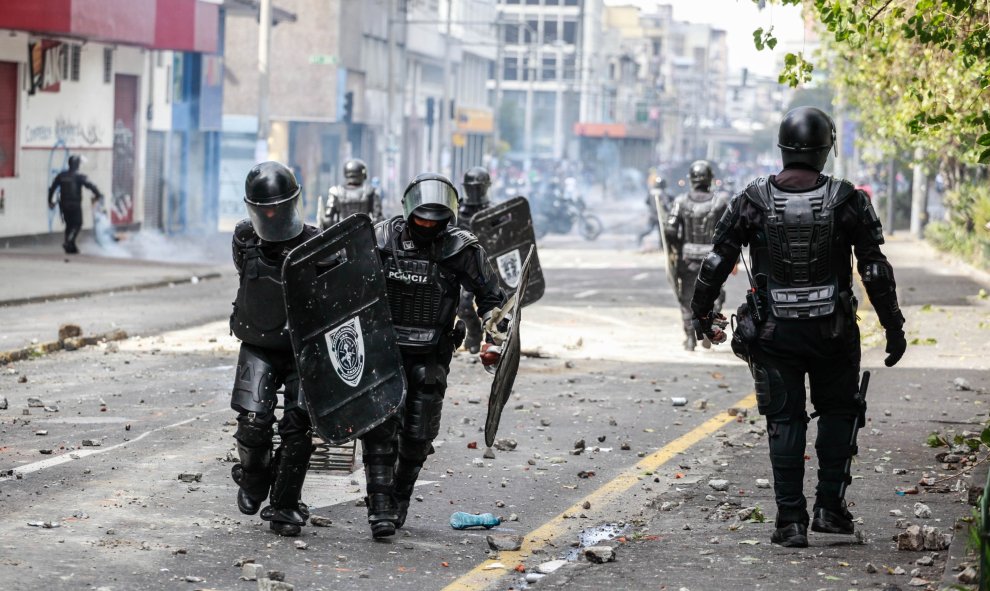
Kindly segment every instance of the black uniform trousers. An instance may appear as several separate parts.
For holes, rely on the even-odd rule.
[[[76,241],[83,224],[83,215],[81,205],[77,204],[62,203],[62,214],[65,226],[63,247],[66,253],[74,253],[78,252]]]
[[[840,504],[839,493],[843,482],[848,482],[843,465],[856,451],[848,445],[859,409],[854,399],[858,391],[860,363],[859,331],[854,321],[834,317],[814,320],[782,320],[771,318],[772,329],[763,326],[756,346],[751,349],[751,364],[760,414],[766,415],[771,464],[773,470],[778,526],[790,523],[808,523],[807,503],[803,493],[807,425],[810,420],[806,410],[805,376],[810,386],[811,402],[818,420],[818,433],[815,445],[819,467],[816,506],[835,510]]]
[[[442,406],[447,384],[447,376],[455,345],[445,336],[436,348],[423,352],[402,349],[402,361],[408,388],[405,403],[401,412],[362,437],[363,455],[368,483],[368,493],[394,494],[398,502],[408,501],[425,460],[432,451],[432,443],[439,434]]]

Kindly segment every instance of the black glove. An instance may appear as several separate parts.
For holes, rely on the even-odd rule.
[[[904,331],[900,328],[896,329],[886,329],[886,345],[885,352],[888,354],[884,362],[887,367],[892,367],[898,362],[905,353],[907,344]]]
[[[696,315],[692,322],[694,327],[697,339],[702,340],[706,338],[714,344],[720,344],[726,341],[727,337],[726,333],[722,330],[728,323],[727,319],[721,314],[715,314],[713,310],[708,313],[700,316]]]

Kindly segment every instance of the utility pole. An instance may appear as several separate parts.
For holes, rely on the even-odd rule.
[[[443,170],[445,152],[450,159],[450,134],[449,130],[450,90],[450,55],[452,12],[452,0],[447,0],[447,12],[446,16],[444,50],[443,73],[443,85],[442,102],[439,110],[439,147],[437,154],[436,170],[449,175],[448,171]]]
[[[387,71],[387,95],[386,144],[386,186],[387,196],[391,197],[396,195],[396,182],[397,175],[396,158],[397,144],[395,98],[395,58],[396,44],[395,33],[393,29],[393,21],[396,17],[397,0],[388,0],[387,7],[387,25],[386,29],[388,48]]]
[[[258,95],[258,126],[255,153],[256,162],[269,160],[268,140],[270,129],[270,113],[269,106],[270,86],[269,82],[270,62],[270,47],[272,23],[272,9],[271,0],[259,0],[259,40],[258,63],[259,82]]]
[[[495,75],[494,100],[493,108],[494,112],[493,141],[492,154],[499,158],[499,146],[501,141],[500,132],[500,125],[502,98],[501,88],[503,75],[503,53],[504,35],[500,15],[497,15],[495,24],[496,42]]]

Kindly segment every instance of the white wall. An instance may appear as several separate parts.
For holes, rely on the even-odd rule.
[[[18,62],[22,84],[18,97],[18,135],[14,178],[0,178],[0,186],[5,196],[5,208],[0,214],[0,237],[29,235],[63,231],[61,221],[51,215],[46,202],[48,186],[55,173],[63,168],[70,152],[81,154],[85,158],[81,169],[107,196],[111,194],[113,130],[114,85],[103,81],[103,43],[86,42],[82,47],[79,81],[62,80],[59,92],[40,92],[28,95],[26,80],[28,34],[0,30],[0,61]],[[143,211],[144,130],[145,126],[144,107],[147,103],[144,50],[118,46],[114,52],[114,73],[139,75],[141,79],[137,124],[138,151],[136,155],[135,186],[135,220],[140,221]],[[84,228],[92,227],[88,196],[84,201]]]

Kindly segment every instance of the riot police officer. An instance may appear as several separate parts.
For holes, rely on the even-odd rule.
[[[261,514],[275,533],[285,536],[297,536],[308,518],[308,511],[300,496],[313,447],[310,421],[299,385],[299,377],[286,324],[286,312],[281,280],[282,265],[289,251],[320,232],[316,228],[303,223],[299,210],[301,190],[292,172],[280,163],[264,162],[253,167],[246,177],[245,196],[249,218],[238,223],[233,234],[233,260],[239,276],[239,286],[230,321],[231,332],[242,341],[230,407],[238,412],[235,440],[240,462],[232,468],[232,478],[239,486],[237,505],[242,514],[255,515],[267,499],[271,503]],[[284,387],[283,412],[277,424],[281,443],[273,454],[273,425],[275,421],[276,391]]]
[[[720,290],[745,245],[752,260],[755,314],[748,304],[738,312],[743,319],[733,336],[733,350],[748,361],[754,379],[759,410],[766,418],[777,508],[776,527],[770,541],[788,547],[806,547],[809,518],[803,487],[807,425],[805,375],[809,378],[814,415],[819,417],[817,441],[818,479],[811,529],[817,532],[852,534],[855,526],[844,499],[845,487],[852,481],[845,464],[857,451],[850,443],[862,407],[858,398],[860,343],[852,285],[852,253],[869,298],[886,333],[886,366],[894,366],[905,351],[904,320],[898,305],[893,269],[879,248],[883,241],[881,224],[867,196],[846,181],[821,174],[836,138],[833,120],[820,109],[802,106],[787,113],[780,124],[778,140],[785,169],[776,175],[757,179],[735,197],[716,228],[713,250],[704,258],[691,305],[699,337],[703,334],[716,343],[726,340],[718,325],[725,321],[713,310]]]
[[[684,348],[692,352],[697,344],[690,305],[694,290],[695,279],[701,267],[702,260],[711,248],[711,241],[715,226],[728,205],[728,196],[713,189],[713,172],[709,161],[699,160],[691,164],[688,176],[690,187],[689,191],[679,196],[673,201],[663,229],[666,234],[666,243],[671,252],[664,253],[672,259],[672,268],[676,276],[675,287],[682,314],[683,327],[685,334]],[[725,298],[722,291],[716,305],[719,311]]]
[[[405,521],[414,484],[439,432],[441,412],[452,354],[463,338],[463,327],[454,320],[461,288],[473,293],[478,316],[487,321],[506,300],[497,278],[475,236],[469,232],[456,227],[458,202],[456,190],[449,180],[439,174],[425,173],[414,178],[405,190],[402,200],[403,214],[375,225],[378,247],[385,272],[392,319],[399,342],[408,389],[403,414],[389,420],[362,437],[363,457],[366,468],[368,517],[373,536],[378,538],[392,535]],[[499,351],[486,343],[481,362],[487,367],[493,367],[499,359]]]
[[[468,169],[463,175],[463,197],[460,202],[457,221],[457,225],[464,230],[471,231],[471,221],[476,214],[489,207],[488,191],[491,185],[491,176],[486,168],[478,166]],[[457,316],[464,324],[466,329],[465,348],[472,353],[478,353],[481,347],[482,333],[482,326],[473,304],[473,294],[466,290],[462,290]]]
[[[653,185],[648,194],[645,202],[647,207],[647,224],[645,228],[637,237],[637,245],[641,246],[644,239],[655,231],[662,231],[661,213],[666,218],[666,213],[670,211],[673,203],[673,198],[667,191],[667,182],[662,176],[656,175],[654,179]],[[663,208],[663,213],[658,209],[658,205]]]
[[[325,204],[321,205],[318,212],[318,226],[322,230],[356,213],[363,213],[369,215],[375,223],[383,219],[382,208],[382,196],[379,190],[371,183],[367,182],[368,173],[366,164],[361,159],[352,159],[345,162],[343,168],[344,184],[335,186],[330,188]]]
[[[82,187],[88,188],[93,194],[92,200],[94,203],[103,199],[103,195],[95,185],[88,180],[87,176],[79,172],[81,158],[77,155],[71,155],[68,160],[68,169],[61,172],[53,179],[48,192],[48,205],[51,210],[55,207],[54,194],[58,188],[61,213],[65,226],[63,248],[66,254],[78,254],[76,240],[83,223],[82,204]]]

